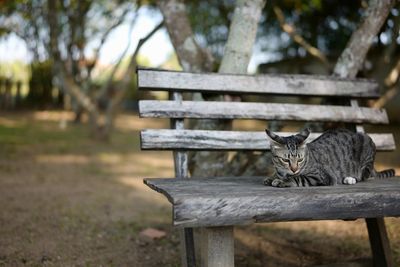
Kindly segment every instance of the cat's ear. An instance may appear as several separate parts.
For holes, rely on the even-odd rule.
[[[298,140],[299,144],[300,144],[304,143],[307,138],[308,138],[310,134],[310,129],[308,128],[306,128],[303,130],[298,134],[296,134],[296,139]]]
[[[281,137],[272,132],[267,129],[265,129],[266,133],[269,137],[272,140],[278,143],[283,145],[284,143],[285,145],[285,140]]]

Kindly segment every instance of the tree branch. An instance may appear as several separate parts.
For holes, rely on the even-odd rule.
[[[144,37],[140,39],[136,48],[134,52],[131,57],[128,67],[125,72],[123,77],[123,87],[122,85],[123,91],[122,96],[129,86],[130,83],[137,66],[137,57],[142,46],[160,29],[164,26],[164,21],[161,21],[158,25],[154,27],[155,28]]]
[[[361,23],[356,31],[352,34],[351,38],[343,52],[336,63],[333,74],[345,78],[354,78],[361,69],[367,53],[373,41],[374,37],[378,34],[380,29],[385,21],[391,9],[395,5],[395,0],[370,0],[369,5],[366,11],[365,18]]]
[[[100,40],[100,44],[99,45],[95,50],[93,60],[91,64],[87,67],[88,75],[89,78],[91,73],[93,69],[97,64],[101,49],[103,48],[103,46],[111,32],[123,22],[126,16],[130,10],[128,7],[119,18],[119,19],[114,22],[103,34]],[[137,19],[137,15],[136,14],[133,20],[132,19],[132,24],[135,23],[136,19]]]
[[[164,21],[161,21],[155,28],[144,37],[140,39],[136,48],[133,54],[132,54],[130,62],[126,71],[125,72],[124,78],[127,79],[131,80],[131,74],[135,71],[137,63],[136,59],[139,52],[141,48],[156,32],[164,26]]]
[[[390,88],[371,106],[374,108],[382,108],[392,99],[399,93],[399,89],[398,85]]]
[[[286,23],[284,15],[282,11],[278,6],[274,6],[273,9],[283,31],[284,31],[298,44],[302,47],[310,54],[320,60],[323,64],[329,68],[330,68],[330,65],[328,60],[324,54],[317,48],[313,46],[304,39],[301,35],[297,33],[295,26],[290,24]]]
[[[102,86],[100,89],[98,95],[97,93],[97,98],[98,100],[104,97],[107,93],[113,81],[115,74],[120,66],[124,57],[129,49],[131,42],[132,38],[129,38],[128,44],[122,53],[117,62],[114,66],[107,80]],[[136,19],[134,19],[131,24],[128,33],[129,31],[128,36],[132,36],[131,35],[133,29],[133,26],[135,22]]]
[[[372,105],[372,107],[377,108],[381,108],[385,106],[387,102],[388,102],[399,93],[398,82],[399,82],[400,70],[400,59],[399,59],[394,67],[387,76],[384,82],[385,86],[389,89]]]
[[[177,54],[180,64],[185,71],[201,72],[204,71],[212,71],[214,59],[210,53],[206,50],[201,48],[196,42],[186,11],[184,2],[181,0],[166,0],[164,1],[158,1],[158,5],[164,17],[165,25]]]
[[[385,77],[384,83],[386,87],[391,87],[395,85],[398,81],[400,76],[400,59],[399,59],[396,64],[394,68],[390,71],[386,78]]]
[[[109,101],[107,106],[105,124],[104,131],[106,135],[112,130],[113,126],[113,122],[115,117],[116,111],[123,99],[128,88],[131,83],[133,75],[136,69],[137,63],[137,57],[139,52],[141,48],[157,31],[163,27],[164,23],[162,20],[155,28],[144,37],[140,39],[136,48],[133,54],[132,54],[130,62],[127,69],[124,74],[122,82],[121,89],[117,91],[114,95]]]

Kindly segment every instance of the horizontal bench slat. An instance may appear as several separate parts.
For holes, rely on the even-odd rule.
[[[204,92],[262,94],[295,95],[300,96],[304,95],[315,96],[336,96],[365,98],[375,98],[379,97],[379,85],[374,81],[362,79],[342,79],[332,76],[298,75],[259,75],[255,76],[249,75],[238,75],[207,73],[205,74],[154,70],[138,69],[138,85],[141,90],[149,90],[182,91],[191,92],[196,91]]]
[[[346,185],[294,188],[279,188],[269,187],[262,184],[263,177],[225,177],[227,178],[185,179],[145,179],[145,184],[166,196],[173,206],[173,224],[178,227],[197,227],[250,224],[257,222],[267,222],[305,220],[344,219],[396,216],[400,216],[400,177],[381,179],[372,179],[352,185]]]
[[[144,100],[139,102],[139,112],[141,117],[172,118],[200,118],[223,119],[251,119],[274,120],[314,121],[319,121],[380,124],[388,123],[388,118],[385,110],[361,107],[322,105],[291,104],[269,103],[231,102],[214,102],[192,101],[181,101],[183,102],[171,101]]]
[[[251,150],[262,151],[270,149],[270,143],[266,136],[265,132],[221,131],[199,130],[179,130],[162,129],[158,130],[145,130],[141,131],[141,148],[147,150]],[[395,142],[392,134],[369,134],[379,151],[389,151],[395,149]],[[311,133],[309,141],[313,140],[318,137],[321,133]],[[280,135],[286,136],[294,134],[294,133],[281,132]]]

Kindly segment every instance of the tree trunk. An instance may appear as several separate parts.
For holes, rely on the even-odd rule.
[[[4,109],[7,110],[11,110],[12,106],[12,96],[11,92],[12,86],[12,80],[9,78],[8,77],[5,81],[5,85],[4,100]]]
[[[50,37],[49,48],[53,61],[52,68],[53,66],[53,76],[57,78],[58,86],[64,90],[64,94],[68,94],[75,101],[78,106],[78,110],[82,109],[88,113],[89,119],[90,135],[95,138],[101,140],[105,139],[102,130],[102,126],[100,123],[100,112],[97,106],[97,102],[92,100],[75,80],[76,74],[77,76],[76,62],[70,62],[73,66],[68,70],[61,56],[58,46],[58,40],[60,32],[60,27],[57,15],[60,7],[58,4],[60,2],[53,0],[48,0],[47,11],[48,12],[47,17],[49,28]],[[74,40],[83,34],[83,25],[72,24],[74,29],[70,29],[73,33],[77,27],[79,32],[71,34]],[[86,14],[89,7],[85,5],[78,11],[82,14]],[[84,23],[84,20],[78,19],[79,23]],[[90,81],[86,81],[86,86],[88,87]],[[73,45],[71,42],[70,47],[71,50]],[[78,118],[80,112],[77,112]]]
[[[352,35],[350,40],[338,60],[335,66],[333,74],[341,77],[352,78],[356,77],[357,73],[361,70],[367,53],[373,41],[374,37],[378,34],[390,11],[396,1],[392,0],[369,0],[369,6],[366,11],[365,18],[361,23],[357,29]]]
[[[163,15],[166,27],[178,57],[180,64],[185,71],[200,72],[212,71],[213,61],[214,61],[210,53],[199,46],[196,41],[187,15],[185,5],[182,0],[168,0],[164,1],[158,1],[158,5]]]
[[[228,73],[243,74],[247,73],[248,64],[249,64],[256,35],[258,23],[261,16],[261,11],[266,2],[258,0],[259,1],[238,1],[230,28],[229,36],[224,55],[219,72],[222,73]],[[237,152],[229,164],[221,161],[220,175],[238,175],[243,172],[245,167],[253,160],[254,160],[253,153],[245,152]],[[224,128],[231,128],[231,125],[230,125]],[[260,167],[260,164],[254,166]],[[267,159],[265,156],[263,160]]]
[[[239,0],[236,5],[230,27],[229,34],[222,61],[219,70],[220,74],[221,73],[246,74],[252,53],[259,21],[261,17],[261,12],[265,4],[266,0],[253,0],[251,1]]]
[[[222,73],[246,73],[252,50],[256,34],[257,26],[261,13],[261,9],[266,1],[238,1],[231,24],[229,37],[219,71]],[[212,68],[212,58],[209,52],[201,49],[195,41],[193,33],[185,10],[185,6],[182,1],[172,0],[167,1],[160,1],[159,6],[164,16],[166,26],[182,67],[186,71],[191,71],[196,72],[203,71],[210,71]],[[190,168],[192,176],[215,176],[221,174],[227,159],[227,154],[223,152],[205,152],[197,152],[191,157]],[[230,123],[219,120],[198,120],[193,127],[197,129],[227,130],[231,128]],[[206,100],[223,100],[222,96],[209,98]],[[195,94],[195,99],[202,100],[202,98]]]

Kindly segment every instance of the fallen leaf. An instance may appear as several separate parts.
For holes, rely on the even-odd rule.
[[[147,228],[145,229],[139,233],[139,237],[146,240],[147,241],[152,241],[156,239],[160,239],[166,236],[166,233],[167,232],[152,228]]]

